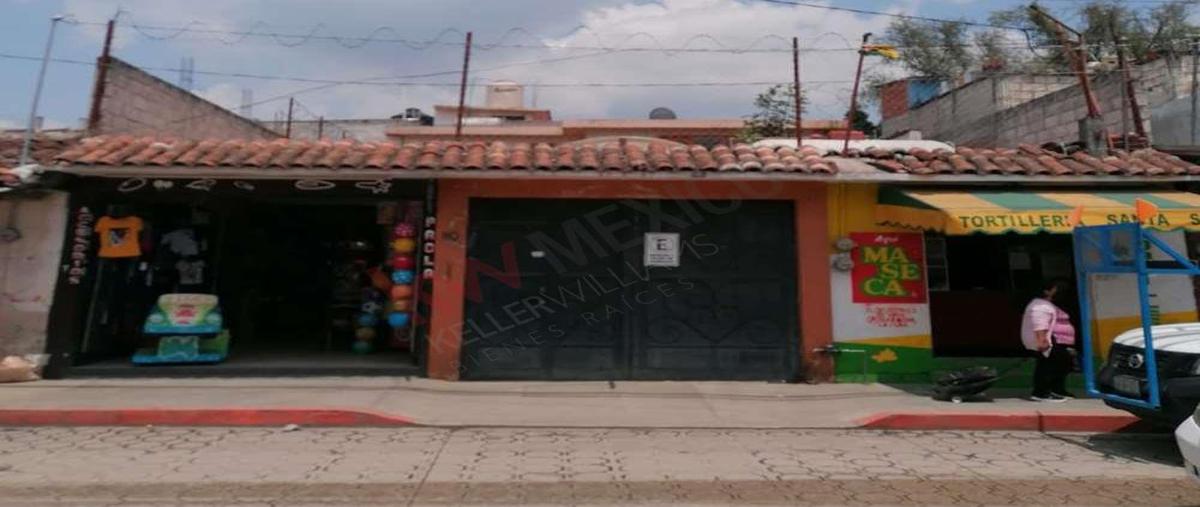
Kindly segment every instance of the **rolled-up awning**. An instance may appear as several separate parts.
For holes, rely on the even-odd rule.
[[[1071,216],[1076,209],[1082,209],[1080,225],[1097,225],[1138,222],[1135,203],[1139,198],[1158,207],[1158,213],[1142,222],[1146,227],[1162,230],[1186,229],[1200,231],[1200,195],[1175,191],[1058,191],[914,190],[891,188],[881,188],[876,209],[876,219],[878,224],[943,232],[950,235],[1019,233],[1069,233],[1073,227]]]

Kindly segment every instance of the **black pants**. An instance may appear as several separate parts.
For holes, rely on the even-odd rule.
[[[1037,359],[1034,372],[1033,387],[1033,396],[1045,397],[1053,393],[1066,393],[1065,381],[1072,368],[1072,357],[1068,345],[1054,344],[1048,356],[1037,353]]]

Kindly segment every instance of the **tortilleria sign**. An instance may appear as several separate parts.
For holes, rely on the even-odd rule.
[[[923,235],[919,233],[851,233],[850,237],[856,245],[853,252],[854,264],[851,274],[853,289],[853,303],[905,303],[918,304],[926,302],[926,292]]]
[[[982,213],[974,214],[953,214],[956,223],[950,232],[980,232],[998,234],[1010,231],[1028,233],[1040,232],[1069,233],[1073,228],[1067,211]],[[1132,211],[1123,213],[1100,210],[1093,211],[1085,209],[1079,225],[1110,225],[1139,222],[1146,227],[1161,230],[1172,230],[1180,228],[1191,230],[1200,229],[1200,213],[1180,210],[1176,211],[1160,212],[1141,219]]]

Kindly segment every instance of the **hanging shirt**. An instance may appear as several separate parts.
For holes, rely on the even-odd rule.
[[[97,221],[95,228],[100,237],[100,245],[98,256],[104,258],[133,258],[141,256],[141,248],[139,242],[139,235],[144,226],[142,219],[136,216],[130,216],[122,218],[116,218],[104,216]]]
[[[191,229],[178,229],[162,236],[161,244],[167,245],[168,249],[175,254],[182,257],[193,257],[199,255],[200,250],[195,231]]]
[[[203,260],[194,260],[190,261],[182,260],[176,263],[176,268],[179,273],[179,285],[200,285],[204,283],[204,271],[206,264]]]

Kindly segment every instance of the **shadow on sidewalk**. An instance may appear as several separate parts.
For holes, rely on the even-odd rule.
[[[1137,434],[1109,433],[1088,435],[1050,434],[1051,438],[1109,456],[1118,457],[1145,463],[1151,463],[1182,467],[1183,461],[1172,434],[1168,433],[1141,433]]]

